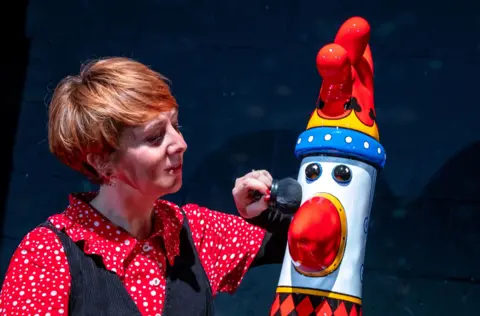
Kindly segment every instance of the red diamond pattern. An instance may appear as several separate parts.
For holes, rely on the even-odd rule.
[[[303,294],[295,293],[276,293],[276,295],[270,311],[270,316],[339,316],[362,316],[362,310],[361,305],[327,297]]]
[[[334,316],[349,316],[349,315],[346,309],[344,302],[341,302],[336,310],[335,309]]]
[[[294,298],[290,295],[283,301],[280,307],[281,316],[282,315],[288,315],[295,309],[295,305],[293,299]]]
[[[359,316],[357,312],[357,309],[354,305],[351,311],[349,316]]]
[[[274,316],[276,312],[280,309],[280,296],[278,295],[276,295],[273,303],[270,310],[270,316]]]
[[[299,305],[297,305],[295,309],[298,315],[311,315],[311,314],[314,310],[310,299],[307,295]]]
[[[327,300],[323,300],[321,304],[317,307],[316,312],[316,316],[332,316],[332,310]]]

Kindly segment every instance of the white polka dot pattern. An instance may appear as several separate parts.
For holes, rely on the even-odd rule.
[[[99,255],[103,258],[106,268],[120,276],[126,288],[142,315],[157,315],[162,313],[164,301],[166,280],[165,275],[166,260],[172,262],[179,251],[179,234],[182,226],[183,216],[178,206],[163,200],[157,201],[154,208],[155,216],[155,231],[147,240],[138,241],[90,207],[88,203],[97,193],[70,195],[70,205],[63,213],[51,216],[48,220],[59,229],[63,229],[73,241],[85,240],[85,253]],[[68,315],[68,303],[71,279],[67,259],[59,239],[51,230],[42,227],[32,230],[21,242],[10,263],[0,295],[0,315],[46,315],[53,316]],[[238,217],[209,210],[190,203],[184,207],[200,259],[210,281],[214,295],[221,291],[234,292],[260,248],[265,232]],[[159,247],[158,236],[164,239],[166,253]]]
[[[66,259],[60,241],[52,231],[46,228],[41,227],[35,229],[26,235],[15,252],[10,263],[1,292],[0,315],[67,315],[68,307],[68,295],[70,288],[70,276]]]
[[[183,207],[192,229],[193,239],[204,268],[211,283],[213,293],[222,292],[226,292],[233,293],[240,283],[246,271],[254,259],[259,250],[264,237],[265,231],[247,222],[242,218],[236,216],[210,210],[194,204],[189,204]]]

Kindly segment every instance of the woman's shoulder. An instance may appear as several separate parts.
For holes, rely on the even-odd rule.
[[[63,251],[63,246],[59,237],[52,227],[59,229],[63,227],[62,223],[65,217],[63,213],[59,213],[48,217],[46,221],[38,225],[25,234],[18,246],[16,252],[31,253],[39,253],[43,254],[48,253],[54,253],[59,251]]]
[[[19,315],[31,314],[50,311],[51,306],[57,307],[62,314],[68,303],[68,294],[70,290],[70,286],[71,278],[67,259],[60,241],[55,232],[47,227],[38,226],[26,234],[23,238],[15,251],[5,274],[4,282],[0,294],[0,301],[2,305],[4,313]],[[47,305],[46,302],[46,297],[50,298]],[[55,302],[54,300],[50,297],[55,296]]]
[[[61,242],[59,238],[55,232],[50,228],[45,225],[39,225],[31,230],[24,236],[19,245],[18,248],[27,248],[30,250],[39,250],[43,252],[48,251],[54,251],[62,246]]]
[[[200,206],[196,204],[190,203],[182,205],[179,205],[175,203],[168,201],[169,200],[158,199],[156,202],[156,209],[159,211],[164,211],[164,213],[167,209],[168,211],[178,213],[176,214],[187,215],[185,216],[190,217],[193,215],[198,217],[200,213],[204,212],[209,209]]]
[[[215,210],[193,203],[187,203],[182,206],[181,207],[171,202],[164,200],[159,200],[157,203],[157,207],[163,208],[170,211],[175,210],[178,219],[181,220],[185,216],[189,224],[192,231],[203,231],[208,230],[215,234],[219,233],[223,230],[238,230],[245,229],[249,230],[254,229],[258,229],[253,225],[249,224],[245,219],[238,215],[231,214]]]
[[[7,274],[12,270],[22,271],[21,270],[32,266],[43,269],[51,269],[55,264],[59,264],[63,265],[62,257],[66,257],[65,256],[62,244],[59,238],[53,230],[47,227],[41,226],[37,226],[25,234],[15,250],[11,259]]]
[[[168,208],[182,214],[187,216],[190,220],[193,218],[201,218],[207,216],[211,216],[215,214],[226,214],[221,212],[213,210],[195,203],[187,203],[180,206],[172,202],[165,200],[159,199],[157,202],[157,207],[164,208]]]

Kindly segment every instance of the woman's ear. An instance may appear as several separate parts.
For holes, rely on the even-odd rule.
[[[87,163],[93,167],[98,174],[100,178],[109,179],[112,175],[113,169],[109,158],[107,155],[103,155],[95,154],[89,153],[91,154],[87,154],[86,159]]]

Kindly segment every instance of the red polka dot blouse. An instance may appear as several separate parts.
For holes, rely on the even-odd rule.
[[[89,205],[96,193],[84,193],[70,196],[70,204],[64,212],[50,217],[49,221],[59,229],[63,230],[75,242],[84,241],[84,252],[101,256],[106,268],[118,275],[142,314],[154,316],[162,313],[165,295],[166,275],[166,260],[173,264],[174,259],[179,253],[179,237],[182,227],[183,215],[178,206],[163,200],[158,200],[154,206],[154,232],[148,239],[140,241],[132,237],[124,230],[116,226]],[[33,230],[26,235],[15,252],[8,268],[0,296],[0,315],[68,315],[69,292],[71,279],[68,262],[60,240],[54,232],[43,226]],[[265,231],[239,217],[210,210],[194,204],[189,204],[183,207],[190,226],[194,243],[200,257],[201,262],[210,282],[213,294],[220,292],[234,292],[261,247]],[[152,239],[162,237],[166,248],[156,246]]]

